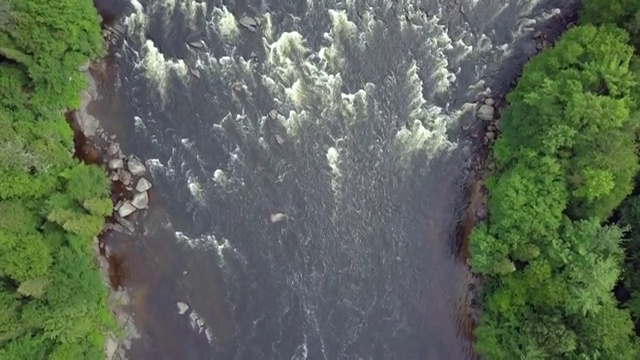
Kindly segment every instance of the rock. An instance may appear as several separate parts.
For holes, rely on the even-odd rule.
[[[137,207],[133,205],[130,201],[125,201],[120,208],[116,211],[118,211],[118,215],[123,218],[128,216],[135,212]]]
[[[112,135],[111,134],[109,138],[110,140],[114,140],[118,137],[114,134],[113,134]]]
[[[118,176],[121,183],[126,186],[130,185],[132,181],[132,174],[129,172],[123,169],[119,169],[121,170],[118,170]]]
[[[136,191],[139,192],[145,192],[151,189],[152,185],[147,179],[143,178],[141,178],[138,182],[135,188]]]
[[[104,346],[105,359],[108,360],[114,359],[114,356],[118,348],[118,342],[110,335],[108,336],[107,336],[105,341]]]
[[[112,157],[116,157],[121,151],[119,143],[112,143],[108,148],[106,152],[107,155]]]
[[[204,47],[205,45],[205,43],[201,40],[197,40],[199,41],[195,41],[187,42],[187,45],[196,49],[200,49]]]
[[[78,69],[80,72],[84,72],[88,70],[92,62],[88,61],[87,62],[80,66]]]
[[[494,124],[490,124],[486,126],[485,130],[488,132],[495,132],[497,129],[495,125]]]
[[[201,79],[201,75],[198,69],[189,68],[189,71],[192,76],[198,79]]]
[[[495,110],[492,106],[485,104],[483,104],[477,111],[477,117],[485,121],[489,121],[493,120],[494,116]]]
[[[277,120],[278,115],[278,111],[274,109],[273,109],[269,111],[269,115],[273,120]]]
[[[533,34],[533,38],[536,39],[537,39],[543,36],[543,33],[541,31],[537,31]]]
[[[198,318],[196,321],[197,327],[199,328],[203,328],[201,327],[205,326],[205,324],[204,320],[202,318]]]
[[[135,177],[143,175],[146,171],[146,170],[143,164],[137,159],[133,157],[129,157],[127,165],[130,173]]]
[[[543,48],[543,44],[539,42],[536,44],[536,49],[538,50],[542,50]]]
[[[471,124],[467,123],[463,125],[462,128],[463,131],[467,131],[471,128]]]
[[[129,234],[133,234],[135,231],[135,227],[134,223],[119,216],[116,216],[116,220],[117,222],[122,228],[121,232]]]
[[[488,97],[484,100],[484,104],[491,106],[493,106],[495,104],[495,100],[492,98]]]
[[[243,16],[239,21],[240,25],[252,32],[256,32],[258,26],[258,22],[253,18],[248,16]]]
[[[118,158],[117,158],[109,161],[108,164],[109,169],[113,170],[117,170],[122,168],[124,167],[124,163],[122,159]]]
[[[483,220],[485,219],[487,215],[487,211],[485,206],[479,206],[476,210],[475,214],[477,219],[479,220]]]
[[[284,214],[280,213],[275,213],[270,215],[270,221],[273,223],[279,222],[285,220],[286,218],[286,216]]]
[[[112,30],[117,33],[121,35],[125,33],[125,29],[122,25],[118,24],[117,24],[113,26]]]
[[[284,138],[279,134],[275,134],[275,139],[276,141],[279,145],[283,145],[284,143]]]
[[[118,172],[112,172],[109,177],[109,179],[113,182],[119,181],[120,180],[119,177]]]
[[[123,205],[123,201],[121,200],[119,201],[118,201],[114,207],[114,211],[115,209],[116,211]]]
[[[135,208],[140,209],[147,209],[149,200],[147,192],[142,192],[135,195],[134,196],[131,202],[131,203]]]
[[[176,303],[178,310],[178,314],[182,315],[186,313],[189,309],[189,305],[183,302],[178,302]]]
[[[488,131],[485,133],[485,137],[489,139],[491,141],[495,140],[496,136],[496,133],[492,131]]]

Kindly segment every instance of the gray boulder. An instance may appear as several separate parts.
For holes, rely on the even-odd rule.
[[[118,177],[121,183],[126,186],[130,185],[132,181],[132,174],[125,170],[125,169],[122,169],[118,170]]]
[[[178,309],[178,313],[181,315],[185,314],[189,309],[189,305],[183,302],[177,302],[176,304]]]
[[[279,222],[285,220],[286,218],[286,216],[284,214],[280,213],[275,213],[270,215],[270,221],[273,223]]]
[[[239,21],[240,25],[241,25],[247,29],[252,32],[256,32],[257,28],[259,24],[257,20],[253,18],[248,16],[243,16]]]
[[[130,215],[134,212],[136,211],[136,207],[129,201],[125,201],[118,209],[118,215],[123,218]]]
[[[107,155],[113,157],[117,156],[120,152],[121,151],[120,146],[118,143],[112,143],[108,148],[106,152]]]
[[[134,196],[131,202],[131,203],[135,208],[140,209],[147,209],[149,200],[147,192],[142,192],[135,195]]]
[[[487,121],[492,121],[494,117],[495,111],[494,107],[484,104],[478,109],[477,113],[477,117],[482,120]]]
[[[147,171],[141,161],[133,157],[132,157],[127,160],[128,161],[127,165],[130,173],[135,177],[142,175]]]
[[[147,179],[143,178],[141,178],[138,182],[135,188],[136,191],[141,193],[144,192],[149,191],[147,190],[151,189],[152,185]]]
[[[122,159],[117,158],[115,159],[111,159],[108,163],[108,165],[109,169],[113,170],[117,170],[122,168],[124,167],[124,163]]]

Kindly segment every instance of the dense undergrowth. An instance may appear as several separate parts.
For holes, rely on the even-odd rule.
[[[543,52],[526,65],[515,89],[507,96],[508,106],[501,121],[501,134],[492,151],[497,170],[488,180],[490,219],[474,231],[470,244],[473,270],[485,276],[484,307],[476,334],[476,350],[487,359],[640,359],[640,344],[634,332],[633,322],[640,314],[640,196],[627,199],[620,211],[620,223],[608,221],[615,210],[632,191],[639,167],[637,151],[640,122],[640,73],[633,45],[640,46],[640,2],[636,0],[589,0],[583,2],[581,25],[570,30],[550,49]],[[621,279],[622,285],[617,292],[628,294],[621,304],[612,292]]]
[[[90,0],[67,0],[49,1],[27,0],[0,0],[0,177],[0,359],[102,359],[103,330],[115,326],[107,309],[105,289],[95,263],[91,241],[101,229],[104,217],[111,213],[111,203],[108,197],[108,181],[100,168],[83,164],[73,158],[73,133],[63,115],[66,110],[79,106],[79,96],[86,83],[83,74],[77,70],[88,58],[99,56],[103,50],[97,13]]]

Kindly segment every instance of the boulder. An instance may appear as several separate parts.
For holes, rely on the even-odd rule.
[[[485,133],[485,137],[489,139],[491,141],[495,140],[496,136],[496,133],[492,131],[488,131]]]
[[[189,309],[189,305],[183,302],[178,302],[176,303],[178,310],[178,314],[182,315],[186,313]]]
[[[151,189],[152,185],[147,179],[143,178],[141,178],[138,182],[135,188],[136,191],[139,192],[145,192]]]
[[[198,79],[201,79],[201,72],[200,74],[199,70],[193,68],[189,68],[189,73],[194,77]]]
[[[131,157],[130,159],[129,157],[127,164],[129,171],[132,175],[136,177],[142,175],[147,171],[141,161],[133,157]]]
[[[135,225],[130,221],[123,218],[119,216],[116,216],[116,220],[118,224],[119,225],[120,225],[122,229],[121,232],[128,234],[133,234],[135,231]]]
[[[147,192],[142,192],[135,195],[134,196],[131,202],[131,203],[135,208],[140,209],[147,209],[149,200]]]
[[[118,158],[114,158],[116,159],[111,159],[108,163],[108,165],[109,169],[113,170],[117,170],[122,168],[124,167],[124,163],[122,159]]]
[[[495,111],[494,107],[491,106],[486,104],[484,104],[478,109],[477,113],[477,117],[482,120],[487,121],[492,121],[494,117]]]
[[[204,47],[205,45],[205,43],[201,40],[197,40],[199,41],[193,41],[187,42],[187,45],[191,47],[196,49],[200,49]]]
[[[112,157],[116,157],[121,151],[119,143],[112,143],[108,148],[106,152],[107,155]]]
[[[86,62],[77,69],[81,72],[84,72],[88,70],[89,70],[90,65],[91,65],[90,61],[88,61]]]
[[[486,99],[485,97],[484,104],[491,106],[493,106],[495,104],[495,100],[493,98],[489,97],[487,97]]]
[[[118,172],[112,172],[109,177],[109,179],[113,182],[119,181],[119,177]]]
[[[123,185],[128,186],[131,184],[132,180],[132,174],[124,169],[119,169],[118,172],[118,177],[120,181]]]
[[[280,213],[274,213],[270,215],[270,221],[273,223],[279,222],[285,220],[286,218],[286,216],[284,214]]]
[[[259,27],[258,21],[252,17],[246,16],[241,17],[239,20],[240,25],[252,32],[256,32],[258,25]]]
[[[105,360],[109,360],[113,359],[116,352],[118,348],[118,342],[112,337],[114,336],[108,335],[105,340],[104,346]]]
[[[126,201],[121,205],[117,211],[118,211],[118,215],[123,218],[128,216],[135,212],[137,210],[135,206],[130,201]]]

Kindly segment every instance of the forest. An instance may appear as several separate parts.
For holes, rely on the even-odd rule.
[[[475,332],[477,352],[487,359],[640,359],[640,343],[637,333],[640,323],[640,187],[638,183],[638,138],[640,125],[640,0],[583,0],[579,25],[568,30],[554,45],[526,64],[515,88],[507,96],[507,107],[501,119],[500,136],[493,146],[491,155],[497,170],[487,179],[489,219],[474,230],[470,240],[471,263],[473,271],[483,276],[482,314]]]
[[[106,290],[98,270],[92,243],[112,208],[108,193],[108,180],[100,167],[84,165],[73,157],[73,133],[64,116],[65,112],[78,108],[81,93],[87,82],[78,68],[89,59],[101,56],[104,52],[98,16],[90,0],[62,0],[54,1],[12,0],[0,2],[0,146],[2,153],[0,160],[0,288],[0,359],[103,359],[103,330],[114,329],[115,324],[106,306]]]

